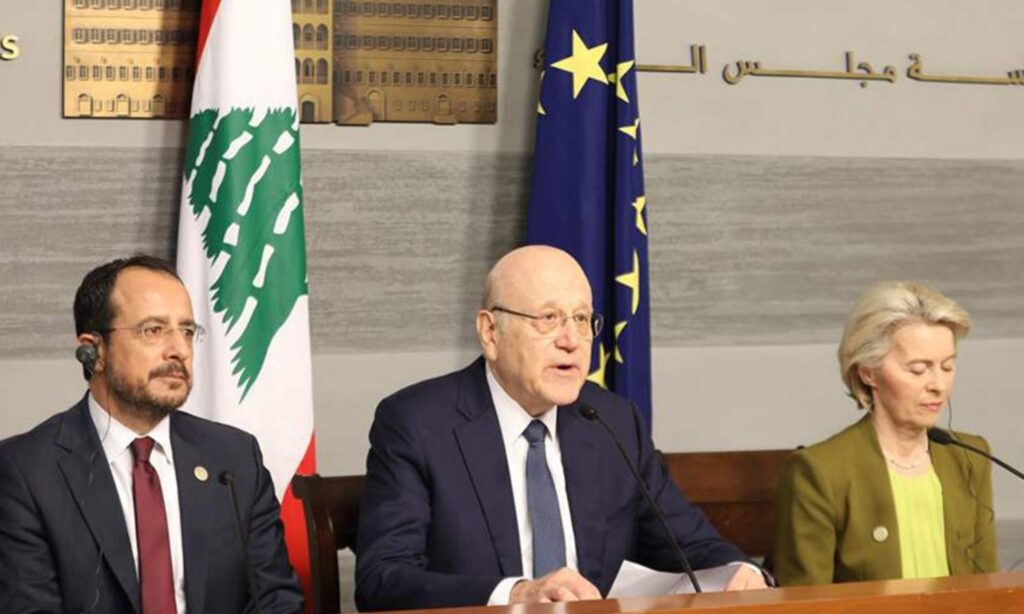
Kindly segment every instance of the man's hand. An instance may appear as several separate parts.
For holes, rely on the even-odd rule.
[[[736,572],[725,586],[725,591],[735,591],[744,590],[763,589],[767,587],[764,577],[759,571],[748,565],[744,564],[739,564]]]
[[[534,580],[522,580],[515,584],[511,591],[509,598],[509,603],[543,603],[602,599],[596,587],[574,570],[564,567],[541,578]]]

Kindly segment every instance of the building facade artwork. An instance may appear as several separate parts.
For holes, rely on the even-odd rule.
[[[453,123],[494,123],[497,119],[497,0],[438,0],[423,2],[332,0],[331,15],[325,13],[326,0],[292,0],[296,56],[296,69],[302,122],[335,122],[345,125],[366,125],[378,121]],[[322,37],[325,26],[330,35],[326,41],[327,55]]]
[[[430,2],[327,0],[291,0],[299,113],[302,122],[366,125],[379,121],[454,123],[494,123],[497,119],[497,0],[434,0]],[[64,0],[64,116],[103,118],[187,118],[194,71],[200,0]]]
[[[63,68],[64,100],[63,117],[124,118],[179,118],[188,116],[194,69],[200,0],[64,0],[64,59]]]
[[[295,43],[295,69],[298,88],[298,102],[301,121],[307,123],[323,123],[332,121],[333,113],[331,67],[333,61],[331,45],[331,33],[333,26],[333,16],[330,0],[291,0],[291,5],[293,20],[293,36]]]

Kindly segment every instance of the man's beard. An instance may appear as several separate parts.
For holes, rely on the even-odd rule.
[[[110,365],[108,369],[109,384],[111,391],[125,406],[133,408],[139,413],[139,417],[154,422],[158,422],[185,403],[191,388],[191,378],[183,365],[175,362],[169,362],[155,369],[148,374],[146,380],[142,382],[130,382]],[[184,375],[186,379],[182,383],[185,388],[185,394],[177,398],[169,396],[160,397],[154,396],[147,386],[148,382],[156,377],[175,373]]]

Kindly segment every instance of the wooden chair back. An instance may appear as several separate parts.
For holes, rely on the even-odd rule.
[[[722,536],[750,556],[764,558],[769,565],[774,540],[775,524],[774,502],[785,463],[793,450],[758,450],[746,451],[681,453],[664,454],[665,462],[674,481],[683,489],[690,501],[700,507]]]
[[[312,581],[312,614],[336,613],[340,611],[341,601],[338,561],[338,551],[346,548],[355,552],[358,527],[359,507],[363,489],[364,476],[322,476],[316,474],[307,476],[298,475],[294,477],[291,484],[294,495],[302,501],[307,528]]]

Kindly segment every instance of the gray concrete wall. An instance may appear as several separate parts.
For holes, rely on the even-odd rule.
[[[1024,268],[1023,161],[654,155],[646,164],[650,220],[656,440],[666,451],[782,447],[817,441],[856,418],[838,380],[833,350],[845,315],[857,293],[873,280],[902,277],[920,279],[955,296],[969,308],[977,324],[961,360],[956,424],[989,435],[996,449],[1024,464],[1014,399],[1024,398]],[[304,157],[319,462],[324,472],[360,473],[372,408],[381,397],[409,383],[459,367],[472,359],[476,348],[472,322],[485,272],[497,256],[522,240],[530,157],[499,153],[349,152],[307,150]],[[105,259],[142,249],[170,256],[174,248],[180,151],[175,149],[14,147],[0,152],[0,200],[5,206],[0,235],[0,379],[13,408],[0,417],[0,435],[16,432],[69,403],[81,389],[72,360],[71,296],[85,271]],[[1024,516],[1024,494],[997,476],[1001,514]]]
[[[666,347],[832,343],[838,338],[844,316],[859,291],[878,279],[911,278],[935,285],[963,302],[976,318],[976,338],[1024,338],[1024,206],[1024,161],[652,155],[646,161],[647,198],[650,203],[651,299],[655,346]],[[485,272],[499,255],[523,241],[530,156],[514,154],[393,152],[381,153],[309,150],[303,155],[314,350],[317,354],[474,349],[472,322]],[[64,356],[70,344],[69,301],[82,274],[101,260],[141,249],[172,256],[179,194],[180,149],[10,147],[0,152],[0,202],[4,203],[4,222],[0,229],[0,287],[3,291],[0,358]]]

